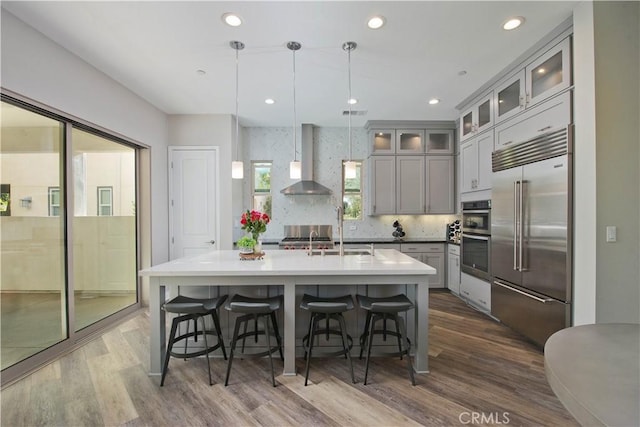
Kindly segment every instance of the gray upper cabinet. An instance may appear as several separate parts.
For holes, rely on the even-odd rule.
[[[454,131],[452,130],[437,130],[427,129],[425,132],[425,151],[427,155],[437,155],[441,154],[446,155],[453,155],[455,150]]]
[[[395,154],[396,146],[396,136],[395,129],[373,129],[369,132],[370,138],[370,154],[381,155]]]
[[[454,178],[455,174],[454,170],[455,158],[451,156],[425,156],[426,176],[426,213],[433,214],[446,214],[455,212],[455,199]]]
[[[369,131],[370,139],[370,155],[409,154],[424,154],[424,138],[425,132],[421,129],[373,129]]]
[[[425,185],[425,160],[424,156],[398,156],[396,159],[396,214],[420,214],[425,213],[426,204],[425,201],[426,196]]]
[[[369,190],[370,214],[375,215],[396,214],[396,156],[371,156],[369,160],[370,181]]]
[[[449,121],[371,121],[364,126],[369,132],[370,148],[368,190],[368,215],[404,214],[409,215],[432,214],[449,214],[455,212],[455,159],[453,155],[455,151],[455,122]]]
[[[460,140],[463,141],[472,137],[492,127],[494,123],[493,90],[491,90],[481,97],[467,109],[462,112],[460,119]]]
[[[461,194],[487,190],[491,190],[491,179],[492,175],[491,162],[491,157],[494,145],[494,131],[492,130],[469,141],[464,143],[461,147],[461,181],[460,190]]]
[[[526,67],[507,77],[498,83],[494,91],[495,95],[495,122],[499,123],[544,100],[570,87],[571,83],[571,62],[570,58],[571,46],[571,39],[568,37],[542,53],[529,63]]]
[[[424,153],[424,130],[404,130],[398,129],[396,132],[396,154],[420,154]]]

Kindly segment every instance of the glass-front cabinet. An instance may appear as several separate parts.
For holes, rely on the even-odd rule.
[[[555,46],[531,63],[526,69],[528,105],[533,105],[567,88],[571,85],[571,78],[570,53],[571,49],[570,38],[566,38],[562,42]]]
[[[396,142],[395,137],[395,129],[374,129],[370,131],[370,137],[371,145],[370,149],[372,154],[379,154],[383,155],[388,154],[394,154]]]
[[[427,129],[425,133],[425,148],[426,154],[432,155],[433,154],[443,154],[450,155],[454,154],[454,134],[453,130],[433,130]]]
[[[396,130],[396,154],[415,154],[424,153],[424,130]]]
[[[420,129],[372,129],[370,132],[370,154],[375,155],[402,154],[424,154],[424,130]]]
[[[497,122],[507,119],[518,113],[524,109],[526,104],[525,79],[525,70],[520,70],[517,74],[513,75],[499,83],[495,91],[496,97],[495,106],[495,117]]]
[[[460,120],[460,140],[463,141],[476,135],[493,126],[494,122],[493,99],[493,90],[483,96],[467,110],[463,111]]]
[[[568,88],[571,84],[570,55],[570,38],[566,38],[561,42],[545,52],[523,69],[505,79],[496,86],[495,93],[495,119],[496,123],[503,121],[536,104]]]

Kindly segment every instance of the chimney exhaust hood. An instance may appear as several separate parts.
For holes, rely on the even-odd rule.
[[[302,171],[301,176],[302,180],[283,189],[280,192],[285,195],[331,195],[332,191],[328,188],[318,183],[313,180],[313,124],[301,124],[301,167]]]

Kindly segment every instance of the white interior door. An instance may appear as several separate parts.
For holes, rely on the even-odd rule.
[[[218,155],[216,147],[169,147],[169,181],[170,258],[173,259],[205,252],[217,248],[217,239],[219,227],[217,210],[218,202]]]

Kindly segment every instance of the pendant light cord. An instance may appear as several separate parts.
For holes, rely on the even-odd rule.
[[[296,148],[297,136],[297,130],[296,123],[297,119],[296,104],[296,59],[295,61],[296,50],[293,50],[293,141],[294,157],[294,161],[297,161],[297,152]]]
[[[349,148],[349,161],[353,160],[352,159],[352,152],[351,133],[352,135],[351,126],[352,105],[351,102],[352,97],[351,90],[351,53],[352,47],[348,47],[348,84],[349,96],[348,103],[349,107],[348,126]]]
[[[235,48],[236,52],[236,85],[235,90],[236,94],[236,109],[235,113],[236,117],[236,130],[235,134],[236,138],[236,160],[240,159],[239,158],[239,120],[238,113],[239,107],[238,109],[239,99],[238,93],[239,83],[239,72],[238,47]]]

